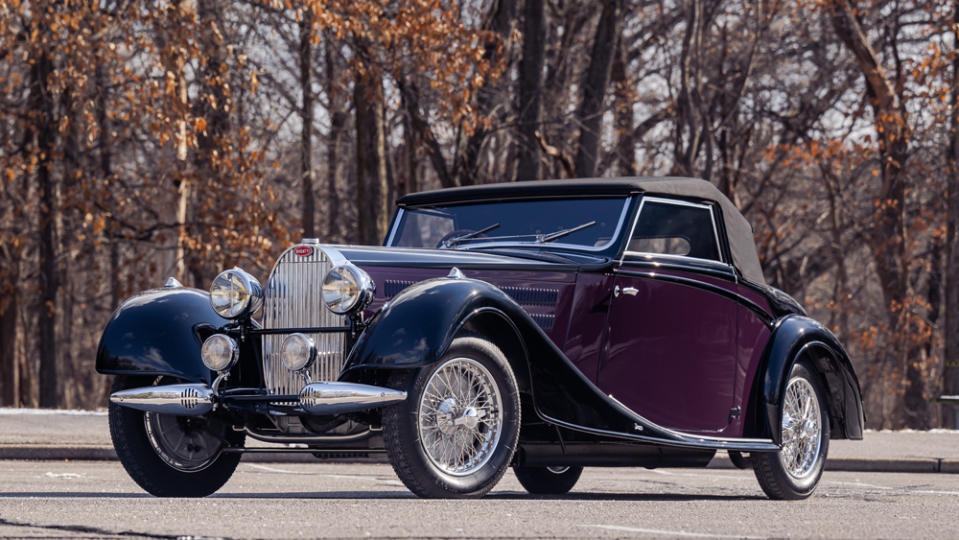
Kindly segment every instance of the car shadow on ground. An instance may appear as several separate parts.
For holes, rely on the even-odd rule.
[[[515,493],[493,493],[485,498],[502,499],[519,499],[587,501],[621,501],[654,502],[710,501],[737,501],[760,500],[766,499],[763,495],[750,496],[731,494],[716,494],[678,493],[606,492],[600,493],[576,492],[559,495],[535,495],[519,492]]]
[[[570,493],[562,495],[532,495],[522,492],[494,492],[476,501],[533,500],[569,501],[675,502],[696,501],[745,501],[766,499],[760,495],[753,496],[714,494],[670,493]],[[220,493],[213,494],[208,498],[223,499],[288,499],[337,500],[392,500],[401,499],[420,500],[409,491],[371,491],[294,492]],[[62,491],[37,491],[35,492],[10,492],[0,493],[0,499],[37,498],[91,498],[109,498],[144,499],[157,498],[145,493]]]
[[[606,501],[651,502],[714,501],[739,501],[766,500],[762,495],[748,496],[732,494],[657,493],[630,493],[626,492],[606,493],[571,493],[560,495],[534,495],[518,492],[493,492],[476,501],[542,500],[559,501]],[[238,499],[272,498],[285,499],[306,499],[325,500],[340,499],[373,500],[380,499],[387,500],[400,499],[421,500],[409,491],[331,491],[327,492],[238,493],[218,493],[211,496],[215,498]]]
[[[36,491],[34,492],[6,492],[0,493],[0,499],[37,498],[141,498],[153,498],[147,493],[109,492],[93,492],[71,491]]]

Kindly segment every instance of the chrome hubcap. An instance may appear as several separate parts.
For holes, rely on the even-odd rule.
[[[814,471],[820,459],[822,429],[819,403],[813,387],[806,379],[798,377],[790,381],[785,392],[781,425],[782,447],[779,458],[785,470],[793,477],[799,479],[806,477]]]
[[[502,429],[502,405],[499,390],[490,371],[477,361],[469,358],[456,358],[448,361],[435,371],[427,382],[419,404],[418,415],[419,440],[428,458],[435,467],[450,475],[463,476],[474,473],[488,462],[499,441]]]

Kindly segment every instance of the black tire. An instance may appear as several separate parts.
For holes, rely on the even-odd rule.
[[[517,445],[521,415],[519,393],[514,375],[503,353],[490,341],[473,336],[455,338],[446,354],[434,364],[409,373],[400,373],[391,378],[391,386],[407,389],[408,398],[403,402],[385,409],[383,415],[384,442],[391,463],[401,481],[417,496],[431,498],[473,498],[483,496],[499,482],[511,462]],[[489,406],[465,407],[451,394],[430,394],[433,398],[424,397],[427,388],[436,373],[446,374],[465,366],[459,373],[475,375],[472,383],[483,382],[490,388],[495,385],[499,398],[499,407]],[[475,463],[463,462],[466,469],[456,474],[443,466],[435,456],[426,450],[427,445],[440,450],[436,445],[448,440],[453,441],[470,433],[480,434],[480,440],[470,438],[465,446],[478,452]],[[481,420],[486,414],[497,415],[499,430],[490,427],[490,422]],[[447,402],[451,402],[448,414],[439,411]],[[442,381],[442,374],[431,388],[436,391]],[[421,432],[420,423],[421,409],[426,427]],[[478,416],[479,409],[485,412],[483,416]]]
[[[751,456],[747,453],[736,451],[728,451],[728,455],[733,465],[739,469],[744,470],[753,468]]]
[[[548,467],[534,467],[514,466],[513,471],[521,484],[530,494],[545,495],[557,495],[567,493],[574,487],[581,475],[584,467],[578,466]]]
[[[184,463],[184,468],[179,468],[171,463],[172,457],[161,457],[163,443],[157,441],[164,440],[156,430],[168,426],[179,426],[191,434],[201,433],[205,437],[218,437],[224,446],[242,447],[246,435],[233,431],[231,425],[212,416],[204,417],[174,417],[170,415],[157,415],[117,405],[111,402],[108,413],[111,436],[118,458],[131,478],[148,493],[160,497],[202,497],[214,493],[228,481],[240,461],[241,453],[224,453],[221,448],[201,449],[210,455],[201,461]],[[121,377],[116,378],[112,387],[112,391],[152,385],[157,379],[149,377]]]
[[[823,397],[825,395],[822,383],[816,375],[805,363],[797,362],[793,367],[782,398],[785,416],[788,389],[795,384],[800,388],[811,389],[815,396],[815,403],[818,407],[819,427],[818,447],[816,451],[809,454],[808,466],[798,467],[799,470],[790,470],[784,462],[789,456],[785,447],[785,442],[797,436],[782,426],[783,432],[784,449],[774,452],[752,453],[752,460],[756,477],[762,489],[769,498],[777,500],[796,500],[808,498],[816,488],[821,477],[828,453],[830,430],[828,409]]]

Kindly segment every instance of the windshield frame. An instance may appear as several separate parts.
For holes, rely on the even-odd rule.
[[[494,202],[533,201],[541,200],[546,201],[561,199],[569,200],[586,199],[622,199],[622,208],[617,223],[608,242],[599,246],[589,246],[558,241],[539,243],[532,236],[530,241],[506,240],[497,240],[483,241],[479,238],[447,248],[449,250],[467,250],[477,248],[513,247],[530,248],[558,248],[583,252],[596,253],[602,253],[619,244],[622,237],[622,232],[635,201],[635,196],[631,194],[595,196],[584,195],[564,197],[553,197],[509,198]],[[495,201],[485,200],[439,202],[420,206],[398,206],[391,225],[384,246],[389,247],[395,247],[394,242],[405,214],[409,210],[419,210],[428,211],[440,206],[461,206],[488,203]],[[423,248],[427,249],[441,249],[439,248]]]

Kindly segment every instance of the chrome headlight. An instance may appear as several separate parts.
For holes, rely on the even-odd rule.
[[[327,307],[334,313],[342,315],[363,309],[369,304],[373,297],[375,287],[373,281],[366,272],[352,264],[347,263],[336,266],[331,269],[324,279],[322,287],[323,300]]]
[[[235,340],[223,334],[214,334],[205,340],[201,348],[201,359],[205,366],[211,370],[219,372],[229,370],[235,363],[238,357],[238,346]]]
[[[234,268],[219,274],[214,280],[210,289],[210,301],[213,308],[219,315],[225,318],[233,319],[252,314],[260,308],[263,302],[263,292],[260,284],[256,278],[239,268]]]
[[[306,369],[312,364],[316,356],[316,350],[312,339],[300,333],[293,333],[285,338],[280,347],[279,353],[281,361],[286,368],[292,371],[298,371]]]

